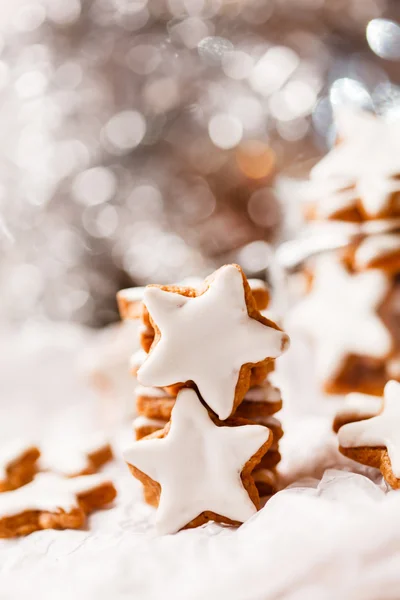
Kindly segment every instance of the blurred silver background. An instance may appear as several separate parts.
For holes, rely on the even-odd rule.
[[[309,167],[333,142],[332,111],[341,103],[395,116],[400,114],[400,2],[378,0],[15,0],[0,1],[0,285],[0,321],[73,320],[97,327],[117,319],[115,292],[122,287],[154,281],[167,282],[207,271],[227,260],[239,260],[250,276],[264,272],[268,258],[265,242],[279,243],[288,207],[279,194],[281,180],[306,176]]]

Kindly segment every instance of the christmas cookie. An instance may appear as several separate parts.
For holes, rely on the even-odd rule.
[[[278,465],[282,458],[277,444],[274,444],[262,458],[259,464],[260,468],[272,469]]]
[[[165,427],[168,421],[161,419],[154,419],[142,416],[140,416],[133,420],[133,428],[135,435],[137,441]]]
[[[171,412],[176,400],[176,396],[168,392],[161,388],[146,386],[137,385],[135,392],[137,414],[153,419],[163,419],[167,422],[171,416]]]
[[[247,392],[242,402],[238,407],[235,413],[236,416],[252,420],[261,417],[267,417],[276,413],[282,408],[282,400],[280,390],[272,385],[267,381],[260,385],[250,388]],[[163,419],[168,422],[172,409],[175,403],[176,395],[170,393],[162,388],[151,387],[147,387],[139,385],[135,388],[136,408],[138,414],[152,419]]]
[[[113,453],[109,442],[105,440],[103,436],[95,434],[83,447],[75,446],[65,450],[61,453],[55,452],[53,448],[44,451],[40,462],[41,470],[51,471],[69,477],[76,477],[82,475],[86,475],[95,473],[104,465],[113,459]]]
[[[64,478],[54,474],[43,473],[36,476],[32,482],[16,490],[7,492],[0,495],[0,538],[7,538],[25,535],[41,529],[74,529],[82,527],[86,520],[86,515],[109,504],[116,497],[116,492],[112,483],[102,476],[96,475],[79,477],[72,479]]]
[[[337,116],[338,143],[310,172],[310,181],[306,188],[308,199],[307,211],[309,216],[318,219],[335,219],[347,221],[361,221],[396,216],[400,215],[400,120],[388,121],[365,112],[343,110]]]
[[[269,428],[273,435],[273,443],[270,448],[270,450],[273,450],[275,445],[283,436],[283,431],[281,423],[277,418],[269,416],[268,417],[260,416],[256,417],[254,416],[249,420],[253,423],[257,424],[262,425]]]
[[[256,306],[257,310],[262,311],[268,308],[270,299],[270,295],[269,290],[267,284],[263,280],[257,279],[248,279],[248,283],[252,293]]]
[[[143,298],[145,287],[134,287],[121,290],[117,293],[118,308],[121,318],[125,320],[142,318],[146,323],[146,312],[143,316]],[[270,298],[269,290],[266,282],[260,279],[248,279],[248,283],[252,292],[258,311],[265,310],[268,306]],[[188,278],[175,285],[182,287],[202,288],[203,280],[200,278]]]
[[[364,238],[359,242],[350,247],[348,254],[350,254],[350,261],[353,268],[357,271],[374,268],[383,270],[387,273],[398,273],[400,270],[400,233],[393,233],[389,234],[372,235]]]
[[[341,427],[338,433],[339,449],[344,455],[360,463],[379,469],[387,482],[394,488],[400,488],[400,382],[391,381],[386,384],[384,392],[383,407],[379,415],[366,420],[348,424]]]
[[[288,348],[289,337],[280,330],[276,324],[262,316],[256,308],[248,283],[239,266],[227,264],[206,280],[204,289],[178,288],[171,286],[147,286],[144,295],[144,302],[149,312],[155,332],[155,337],[150,353],[138,372],[138,378],[141,385],[161,387],[194,383],[202,396],[220,419],[228,418],[243,399],[250,386],[252,368],[266,366]]]
[[[346,424],[364,420],[376,416],[380,411],[382,407],[382,397],[358,393],[352,393],[347,395],[340,408],[334,417],[333,426],[333,431],[338,432],[341,427]]]
[[[268,288],[264,281],[257,279],[250,279],[248,283],[252,293],[256,308],[258,311],[265,310],[268,306],[270,297]],[[147,308],[144,304],[143,306],[141,318],[142,318],[142,324],[139,337],[141,346],[147,354],[150,350],[151,346],[155,336],[155,332],[152,325],[150,316]],[[265,379],[268,370],[266,370],[266,365],[260,365],[257,369],[253,369],[252,374],[252,381],[255,385]],[[199,291],[200,294],[204,287],[204,282],[199,279],[196,284],[191,289]],[[178,285],[178,287],[183,287],[184,283]]]
[[[293,308],[286,322],[289,331],[302,333],[311,338],[315,347],[317,375],[327,393],[346,393],[354,391],[380,395],[385,381],[385,366],[395,347],[393,335],[381,317],[379,312],[391,293],[391,281],[385,273],[374,268],[360,273],[351,273],[337,256],[327,255],[318,257],[314,264],[311,292]]]
[[[130,367],[130,371],[132,375],[136,376],[139,369],[145,360],[147,356],[147,353],[142,349],[141,349],[137,351],[131,356],[129,363]]]
[[[144,484],[146,500],[158,507],[156,525],[160,533],[173,533],[187,527],[194,527],[212,520],[238,525],[253,515],[259,507],[259,496],[251,474],[255,467],[272,443],[272,435],[268,428],[258,425],[250,425],[238,418],[223,422],[214,419],[200,401],[195,391],[191,389],[183,389],[179,393],[168,425],[162,430],[135,443],[125,454],[125,458],[134,476]]]
[[[147,354],[151,347],[155,334],[147,308],[143,303],[143,299],[145,288],[141,287],[138,288],[128,288],[117,293],[118,304],[121,318],[125,320],[138,319],[142,319],[142,324],[140,328],[139,339],[142,348]],[[270,298],[269,290],[267,284],[263,281],[259,279],[249,279],[248,283],[251,290],[256,307],[260,311],[265,310],[268,306]],[[174,285],[174,287],[185,287],[189,286],[194,289],[201,291],[205,283],[199,278],[189,278],[179,283]],[[258,377],[258,381],[262,380]]]
[[[278,484],[276,472],[274,470],[261,468],[256,468],[253,473],[253,478],[258,491],[260,497],[270,496],[276,493],[278,489]]]
[[[143,305],[142,302],[145,287],[133,287],[120,290],[117,294],[117,298],[118,308],[121,318],[125,320],[137,319],[141,318]]]
[[[282,399],[280,390],[272,385],[268,380],[259,385],[251,388],[246,392],[243,402],[238,407],[235,415],[245,418],[252,419],[260,417],[267,417],[281,410],[282,406]]]
[[[0,492],[4,492],[18,488],[30,482],[38,469],[38,461],[40,453],[37,447],[26,443],[21,440],[16,440],[0,446]]]
[[[147,354],[150,350],[155,338],[155,333],[154,329],[152,325],[148,325],[145,323],[141,323],[139,331],[139,338],[140,344],[142,348],[145,352]],[[145,318],[148,319],[149,317],[147,311],[144,311]]]

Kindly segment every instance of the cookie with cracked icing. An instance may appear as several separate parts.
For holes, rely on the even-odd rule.
[[[393,122],[366,112],[343,109],[336,114],[336,124],[338,132],[338,142],[327,155],[312,168],[309,181],[305,188],[306,200],[306,215],[312,219],[330,219],[357,222],[375,219],[390,218],[400,215],[400,120]]]
[[[26,484],[32,480],[38,469],[38,460],[40,456],[40,451],[36,446],[28,444],[21,440],[15,440],[12,442],[0,445],[0,492],[5,492],[16,489]]]
[[[383,402],[383,406],[379,414],[369,419],[347,424],[340,428],[338,433],[339,449],[342,454],[355,461],[373,467],[378,468],[389,485],[396,489],[400,489],[400,383],[391,379],[385,386]]]
[[[285,324],[290,333],[302,335],[310,340],[315,350],[317,376],[324,391],[330,394],[346,394],[354,391],[374,395],[380,395],[387,380],[386,367],[388,360],[396,351],[399,325],[395,321],[391,307],[393,291],[393,282],[386,272],[373,268],[362,272],[353,272],[342,260],[340,256],[328,255],[321,255],[314,261],[311,290],[290,312]]]
[[[335,415],[332,428],[337,433],[341,427],[349,423],[357,422],[374,417],[379,413],[382,407],[382,396],[374,396],[366,394],[356,393],[348,394]]]
[[[135,443],[124,455],[126,461],[133,475],[143,483],[146,502],[157,507],[156,526],[160,533],[174,533],[182,529],[201,525],[211,520],[237,525],[251,517],[259,509],[259,496],[251,473],[272,444],[272,435],[269,429],[237,418],[221,421],[212,416],[202,403],[194,390],[187,388],[179,392],[170,420],[165,428]]]
[[[149,355],[138,371],[138,379],[141,384],[147,386],[167,387],[174,386],[174,391],[186,385],[195,385],[212,410],[223,420],[232,415],[251,385],[252,370],[265,368],[286,350],[289,344],[289,338],[276,324],[262,316],[256,308],[248,283],[239,265],[226,265],[217,271],[205,281],[203,288],[180,288],[173,286],[148,286],[145,291],[144,301],[156,334]]]
[[[113,501],[116,495],[116,491],[113,484],[105,477],[98,475],[92,475],[73,478],[66,478],[50,473],[40,473],[31,482],[20,488],[0,495],[0,538],[8,538],[26,535],[41,529],[76,529],[82,527],[85,523],[87,515],[94,511],[105,507]]]
[[[260,385],[251,387],[246,394],[242,402],[238,407],[235,413],[236,416],[252,420],[261,417],[267,417],[272,415],[282,409],[282,400],[280,390],[271,385],[267,380]],[[170,393],[162,388],[139,386],[135,389],[136,409],[139,415],[152,419],[160,419],[169,420],[172,409],[175,403],[176,395]]]

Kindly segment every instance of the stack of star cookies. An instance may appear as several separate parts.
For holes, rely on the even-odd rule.
[[[269,495],[275,491],[276,481],[275,468],[280,460],[279,441],[283,434],[280,422],[273,416],[282,406],[281,394],[268,380],[276,358],[288,347],[288,337],[274,324],[259,312],[268,306],[269,296],[267,288],[260,281],[247,281],[239,265],[226,265],[203,282],[195,281],[188,285],[166,286],[149,286],[144,290],[123,290],[117,295],[122,318],[142,318],[141,343],[143,350],[132,357],[131,367],[140,384],[136,389],[136,408],[139,415],[133,424],[137,442],[125,455],[132,473],[143,483],[146,502],[159,507],[157,520],[159,529],[164,532],[172,532],[188,526],[197,526],[211,519],[236,524],[248,518],[259,507],[259,495]]]
[[[330,394],[344,394],[355,392],[381,396],[385,383],[390,379],[400,379],[400,337],[399,314],[400,276],[400,120],[389,121],[369,113],[344,111],[337,115],[337,142],[329,153],[313,167],[304,189],[306,214],[310,222],[308,235],[297,241],[299,263],[303,252],[311,254],[304,264],[307,293],[304,299],[293,309],[286,323],[289,332],[299,332],[310,338],[315,348],[317,375],[324,391]]]

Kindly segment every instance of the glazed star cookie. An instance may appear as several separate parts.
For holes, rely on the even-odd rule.
[[[339,449],[345,456],[363,464],[380,469],[385,480],[394,488],[400,488],[400,383],[392,380],[386,384],[384,392],[383,407],[379,415],[366,420],[348,424],[341,427],[338,433]]]
[[[104,439],[103,434],[95,434],[84,444],[71,446],[63,449],[62,453],[54,451],[54,446],[47,450],[43,451],[40,463],[41,470],[51,471],[67,477],[76,477],[82,475],[88,475],[97,472],[100,468],[113,459],[113,452],[110,443]]]
[[[228,418],[243,399],[250,386],[252,369],[266,365],[279,356],[288,348],[289,337],[280,330],[276,324],[262,316],[256,309],[248,283],[240,267],[236,265],[227,265],[218,270],[207,280],[202,291],[192,288],[177,288],[166,286],[147,286],[144,295],[144,303],[148,309],[155,332],[155,338],[148,356],[138,371],[138,381],[145,386],[167,387],[173,385],[195,384],[203,398],[207,398],[207,403],[221,420]]]
[[[0,495],[0,538],[7,538],[25,535],[41,529],[75,529],[83,526],[87,515],[95,510],[103,508],[112,502],[117,494],[113,485],[107,478],[97,475],[84,476],[71,479],[48,473],[42,473],[35,476],[33,481],[16,490],[7,492]]]
[[[372,268],[381,269],[387,273],[398,273],[400,270],[400,232],[367,236],[357,243],[352,245],[347,253],[347,257],[353,269],[357,271],[361,271]]]
[[[136,440],[139,440],[151,434],[156,432],[165,427],[168,421],[161,419],[154,419],[143,416],[139,416],[133,420],[133,428]]]
[[[352,393],[347,395],[340,408],[334,417],[333,426],[333,430],[337,433],[341,427],[349,423],[360,421],[374,417],[381,411],[382,405],[382,397],[358,393]]]
[[[250,279],[248,282],[257,311],[265,310],[268,306],[270,297],[268,288],[264,281],[256,279]],[[148,310],[145,304],[143,304],[141,319],[142,319],[142,323],[140,331],[140,343],[145,352],[148,353],[154,340],[155,333]],[[200,278],[191,284],[191,289],[196,290],[200,293],[203,291],[204,283]],[[264,374],[259,375],[257,379],[258,382],[265,378],[266,374],[264,371]],[[184,282],[172,287],[177,288],[184,288]],[[185,285],[189,285],[187,282]]]
[[[143,317],[143,299],[145,287],[134,287],[121,290],[117,293],[117,300],[119,311],[121,318],[125,320],[132,319],[139,319]],[[265,310],[268,306],[270,298],[269,290],[265,280],[254,279],[248,279],[248,283],[252,292],[258,311]],[[201,288],[203,282],[201,278],[188,278],[175,285],[183,287],[188,286],[194,288]],[[144,315],[144,321],[146,321],[146,315]]]
[[[157,506],[156,526],[160,533],[174,533],[183,528],[198,526],[211,520],[233,524],[241,523],[253,515],[259,507],[259,497],[251,473],[272,443],[272,435],[268,428],[258,425],[250,425],[238,418],[225,422],[214,420],[200,401],[195,391],[191,389],[183,389],[178,394],[169,424],[162,430],[135,443],[124,455],[132,474],[144,484],[146,501]]]
[[[30,482],[38,469],[38,461],[40,454],[39,449],[35,446],[20,440],[15,440],[0,446],[0,492],[5,492],[16,489]]]
[[[311,171],[309,184],[305,187],[308,195],[308,215],[315,218],[339,219],[349,221],[360,221],[398,215],[400,214],[400,119],[394,121],[374,116],[366,112],[347,110],[340,111],[336,116],[336,122],[338,133],[338,142],[333,148]]]
[[[298,332],[310,337],[315,346],[317,375],[327,393],[347,393],[355,390],[371,394],[381,394],[385,381],[384,376],[385,364],[394,349],[394,341],[390,332],[378,313],[390,292],[391,286],[390,280],[386,274],[379,270],[373,269],[359,273],[350,273],[337,256],[321,255],[314,263],[311,292],[292,309],[286,322],[289,332]],[[360,358],[367,368],[359,368]]]

